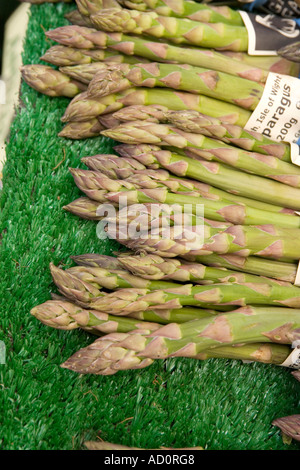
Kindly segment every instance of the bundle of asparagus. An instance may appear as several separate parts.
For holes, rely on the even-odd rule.
[[[40,65],[25,65],[22,70],[24,80],[35,89],[50,96],[65,96],[73,98],[62,119],[66,124],[59,136],[76,139],[98,136],[101,129],[97,123],[99,117],[133,104],[153,105],[164,104],[171,110],[196,110],[224,121],[244,126],[263,93],[264,85],[270,70],[294,76],[298,74],[299,64],[277,57],[260,58],[258,67],[247,53],[230,52],[239,42],[247,44],[247,35],[239,13],[227,7],[214,7],[194,2],[179,2],[174,5],[164,1],[130,2],[111,0],[76,0],[77,9],[70,12],[66,18],[73,24],[46,32],[47,37],[56,42],[40,59],[57,66],[59,70]],[[201,47],[183,47],[179,44],[197,45],[200,32],[202,36]],[[156,40],[150,42],[148,34],[157,32]],[[109,32],[118,28],[121,32]]]
[[[248,36],[239,13],[227,7],[216,7],[194,2],[155,0],[76,0],[77,9],[66,15],[72,25],[46,32],[46,37],[56,42],[41,58],[58,69],[46,65],[25,65],[22,70],[24,80],[38,91],[53,97],[65,96],[72,99],[61,120],[66,124],[59,136],[76,139],[103,135],[122,143],[115,148],[118,155],[98,155],[81,159],[88,169],[70,168],[75,184],[86,195],[65,206],[66,210],[82,218],[101,222],[102,231],[131,250],[110,258],[96,253],[73,256],[76,266],[64,270],[50,264],[51,275],[60,295],[32,309],[31,313],[45,325],[62,330],[82,329],[99,337],[91,345],[78,351],[63,363],[63,367],[79,373],[110,375],[122,370],[146,368],[155,361],[171,357],[187,357],[199,360],[223,358],[260,362],[296,368],[295,349],[300,339],[300,289],[297,285],[297,266],[300,256],[300,218],[300,170],[292,161],[289,146],[243,129],[261,97],[270,70],[297,77],[299,65],[279,57],[261,57],[254,63],[247,53]],[[108,207],[114,208],[112,214],[104,214]]]

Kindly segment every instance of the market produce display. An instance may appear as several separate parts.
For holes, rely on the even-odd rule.
[[[192,361],[199,367],[221,359],[231,366],[264,366],[298,377],[300,330],[300,283],[298,277],[298,264],[300,257],[300,167],[293,162],[289,145],[244,128],[262,96],[269,71],[298,77],[299,63],[280,57],[258,57],[256,61],[248,55],[248,33],[238,10],[193,1],[141,0],[76,0],[65,15],[66,24],[43,32],[50,47],[40,55],[40,63],[24,64],[21,71],[24,82],[37,92],[67,103],[55,138],[68,142],[68,151],[85,139],[100,138],[110,143],[110,150],[76,155],[78,166],[63,161],[76,193],[61,209],[64,216],[74,222],[81,219],[94,230],[93,251],[70,252],[68,262],[50,261],[49,271],[56,294],[31,308],[33,319],[54,330],[86,332],[91,340],[61,362],[61,368],[71,375],[108,376],[144,373],[173,359]],[[299,440],[299,415],[276,416],[265,425],[280,437],[277,427],[294,442]],[[98,237],[119,248],[109,255],[97,249]],[[110,444],[84,440],[87,449],[115,448]]]

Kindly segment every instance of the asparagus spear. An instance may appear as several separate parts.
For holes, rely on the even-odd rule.
[[[186,91],[207,96],[240,106],[245,109],[254,110],[259,102],[264,90],[264,85],[258,83],[241,77],[235,77],[227,73],[216,71],[212,69],[197,67],[185,64],[176,65],[154,62],[147,64],[139,64],[133,65],[127,64],[113,65],[108,65],[95,76],[91,82],[88,89],[88,94],[92,97],[103,96],[136,86],[153,87],[163,87]]]
[[[89,198],[99,202],[111,201],[116,204],[120,204],[125,197],[128,205],[137,204],[154,203],[182,207],[184,214],[199,214],[200,206],[203,205],[204,217],[212,220],[228,222],[235,224],[256,225],[263,224],[267,224],[271,221],[278,226],[296,228],[300,228],[300,220],[298,216],[288,214],[271,212],[255,208],[223,199],[219,201],[210,199],[209,197],[201,196],[199,192],[195,192],[191,195],[182,191],[175,191],[167,184],[163,181],[150,180],[150,186],[147,179],[144,183],[144,178],[137,174],[133,177],[122,180],[112,180],[99,172],[84,170],[77,168],[70,168],[70,171],[78,188],[86,194]]]
[[[227,164],[244,171],[275,180],[296,188],[300,188],[300,170],[297,166],[279,159],[270,155],[264,155],[254,152],[249,152],[243,149],[239,149],[223,142],[217,141],[201,134],[190,133],[169,125],[135,121],[122,124],[116,128],[103,131],[102,134],[122,142],[129,143],[147,143],[164,146],[172,146],[180,148],[191,149],[193,153],[209,161],[215,161]]]
[[[178,282],[188,282],[204,284],[229,282],[232,283],[245,283],[249,282],[256,283],[269,283],[271,284],[280,282],[270,278],[250,274],[243,272],[236,271],[223,268],[218,268],[207,266],[203,264],[185,261],[177,258],[173,259],[169,259],[163,258],[155,254],[124,256],[117,258],[121,265],[134,275],[139,276],[145,279],[154,280],[170,280]]]
[[[145,147],[136,145],[116,146],[115,150],[120,154],[135,158],[140,162],[146,166],[155,167],[160,167],[168,170],[174,174],[181,177],[186,177],[211,184],[216,187],[236,194],[272,204],[275,202],[282,207],[286,207],[298,211],[300,208],[299,198],[300,196],[299,189],[291,187],[277,181],[273,181],[262,177],[236,170],[220,163],[203,161],[174,153],[167,150],[159,151],[159,147],[146,145]]]
[[[275,419],[272,423],[275,426],[279,427],[284,435],[290,437],[295,440],[300,441],[300,415],[290,415],[292,416],[288,416]]]
[[[176,2],[171,2],[167,0],[119,0],[120,4],[127,8],[135,9],[141,11],[145,11],[150,10],[155,11],[158,15],[171,17],[184,18],[207,23],[219,23],[217,22],[241,26],[245,25],[239,12],[227,6],[211,6],[207,4],[203,4],[192,1],[176,0]]]
[[[82,280],[75,276],[70,272],[65,271],[55,266],[51,262],[50,267],[51,274],[54,282],[58,288],[60,293],[69,301],[73,302],[81,307],[91,309],[91,303],[110,294],[108,294],[100,291],[100,286],[96,287],[91,283]],[[178,312],[182,321],[186,321],[187,314],[195,318],[203,317],[204,316],[214,314],[213,312],[207,312],[207,309],[213,309],[213,311],[225,311],[233,308],[231,306],[214,304],[207,303],[203,303],[202,307],[206,310],[198,309],[200,313],[195,312],[195,310]],[[144,320],[162,323],[154,309],[148,309],[147,316],[143,316]],[[174,308],[166,306],[165,310],[160,308],[157,310],[164,310],[161,317],[166,319],[173,318],[178,314],[172,312]],[[136,291],[141,293],[146,291],[144,289],[136,288]],[[123,313],[127,315],[126,316],[132,312]],[[174,310],[178,310],[177,305]],[[119,288],[120,292],[124,290]],[[137,310],[133,310],[133,312],[137,312]]]
[[[273,362],[270,356],[273,347],[289,344],[300,335],[297,331],[299,323],[299,310],[278,308],[263,308],[247,306],[236,311],[210,318],[190,322],[183,324],[169,324],[156,331],[148,337],[136,334],[113,334],[96,340],[92,345],[77,352],[61,366],[77,372],[88,373],[106,374],[105,368],[109,368],[108,373],[114,373],[118,370],[146,367],[152,363],[148,359],[164,359],[168,357],[187,357],[194,358],[209,348],[208,354],[217,352],[220,347],[241,343],[251,346],[254,342],[275,343],[281,344],[267,344],[265,362]],[[274,362],[281,365],[282,355],[279,360]],[[289,323],[285,322],[287,314],[289,318]],[[253,361],[256,356],[253,350]],[[285,354],[286,358],[288,354],[287,348]],[[271,345],[271,350],[267,348]],[[258,356],[262,359],[262,355]]]
[[[71,139],[77,139],[75,140],[90,138],[100,136],[100,132],[104,129],[104,127],[97,118],[95,118],[82,122],[70,122],[65,125],[63,129],[59,132],[58,136]]]
[[[106,231],[108,236],[115,239],[121,244],[134,251],[144,251],[150,253],[154,252],[159,255],[165,257],[208,255],[213,253],[222,254],[234,254],[242,257],[255,256],[272,259],[280,261],[295,262],[300,259],[299,229],[285,229],[270,224],[257,226],[234,225],[222,230],[206,225],[198,226],[178,225],[163,227],[149,225],[149,231],[145,226],[140,237],[138,233],[133,236],[124,223],[119,224],[107,224]],[[147,221],[144,217],[143,221],[145,225]]]
[[[298,77],[299,73],[299,65],[294,62],[285,58],[280,57],[279,55],[273,56],[252,56],[244,52],[222,51],[222,55],[223,54],[233,59],[244,63],[252,66],[259,67],[267,71]]]
[[[152,42],[147,38],[139,37],[117,33],[109,33],[91,28],[87,28],[74,25],[69,25],[46,32],[46,36],[58,43],[80,49],[104,49],[109,48],[119,52],[128,56],[134,55],[143,57],[155,62],[172,62],[191,65],[208,68],[228,73],[259,82],[265,82],[269,72],[254,65],[249,65],[240,61],[238,61],[212,49],[189,48],[189,47],[182,48],[171,44],[159,42]]]
[[[65,362],[61,366],[75,372],[87,374],[90,373],[101,375],[110,375],[115,374],[118,370],[139,369],[150,366],[153,362],[153,359],[140,357],[135,344],[131,346],[125,334],[113,334],[101,339],[101,344],[98,340],[86,348],[81,349]],[[198,353],[195,359],[204,360],[211,358],[226,358],[253,362],[254,361],[280,365],[288,356],[290,352],[290,348],[285,345],[262,343],[254,343],[243,345],[223,346],[209,349],[205,352]],[[135,335],[134,343],[138,343],[139,338]],[[110,362],[105,358],[111,354]]]
[[[23,78],[28,85],[43,94],[53,97],[65,96],[71,98],[79,94],[86,89],[86,86],[78,81],[73,80],[67,75],[48,66],[34,64],[32,65],[24,65],[21,69],[21,73]]]
[[[66,270],[67,272],[81,280],[94,286],[99,289],[113,290],[121,288],[145,288],[150,290],[154,290],[162,288],[168,288],[177,287],[179,284],[173,282],[150,280],[144,279],[138,276],[133,275],[124,269],[110,270],[100,267],[75,266]]]
[[[160,105],[165,106],[172,110],[183,110],[190,109],[194,110],[217,117],[221,120],[239,125],[244,126],[250,116],[251,112],[238,106],[208,97],[185,92],[180,92],[169,89],[152,89],[139,87],[126,90],[100,98],[92,98],[85,92],[75,97],[70,103],[62,119],[63,122],[74,121],[85,121],[107,113],[115,112],[124,107],[134,105]]]
[[[58,68],[62,73],[68,76],[73,80],[77,80],[87,85],[92,81],[95,75],[98,72],[107,67],[103,62],[93,62],[88,64],[71,66],[65,66]]]
[[[260,276],[265,276],[288,282],[294,283],[295,281],[297,269],[297,264],[295,264],[268,259],[261,258],[254,256],[243,257],[234,255],[221,255],[213,253],[209,255],[189,255],[191,254],[184,255],[184,259],[190,262],[197,263],[202,263],[206,265],[250,273]]]
[[[214,200],[227,200],[253,207],[266,211],[288,213],[295,215],[293,210],[284,208],[279,206],[232,194],[196,180],[179,178],[173,175],[166,170],[158,169],[148,169],[136,160],[129,157],[120,157],[113,155],[100,155],[82,158],[82,162],[94,171],[99,171],[104,175],[111,179],[126,179],[135,175],[143,178],[145,184],[148,183],[147,187],[151,188],[155,187],[155,181],[163,181],[172,192],[186,192],[192,195],[200,195],[206,198]],[[115,123],[113,125],[104,127],[114,127]],[[119,113],[113,113],[114,117]],[[104,117],[99,119],[101,122]]]
[[[50,300],[33,308],[30,313],[44,324],[53,328],[64,330],[72,330],[81,328],[89,332],[107,333],[118,332],[124,333],[136,330],[144,334],[148,334],[161,326],[160,324],[152,322],[137,321],[132,318],[111,316],[105,313],[94,310],[90,310],[84,309],[71,302],[59,300]]]
[[[204,284],[219,283],[227,282],[234,283],[244,283],[248,282],[255,283],[285,284],[289,285],[291,284],[269,278],[228,269],[211,267],[197,262],[191,262],[177,258],[173,259],[163,258],[155,254],[143,255],[126,255],[117,256],[117,258],[103,255],[88,254],[71,257],[80,266],[87,268],[99,268],[109,270],[124,270],[124,268],[135,276],[150,280],[170,280],[182,283],[188,282]],[[83,279],[88,281],[88,277]]]
[[[75,0],[78,9],[82,16],[89,16],[91,12],[96,12],[104,8],[104,9],[111,8],[120,8],[120,6],[117,0]]]
[[[145,12],[115,8],[103,9],[96,12],[89,10],[90,14],[89,17],[95,28],[110,32],[118,32],[136,34],[143,34],[160,39],[166,39],[177,44],[185,44],[222,50],[243,51],[247,51],[248,47],[248,34],[245,26],[238,26],[221,23],[201,23],[197,21],[172,17],[171,18],[160,16],[153,11]]]
[[[84,219],[97,221],[101,220],[104,216],[100,216],[98,211],[100,204],[86,197],[82,197],[75,200],[63,207],[63,209],[75,215]]]
[[[228,124],[210,116],[204,115],[198,112],[186,110],[187,111],[165,111],[163,119],[178,128],[188,132],[198,133],[221,140],[226,143],[235,145],[246,150],[274,156],[286,162],[291,162],[290,152],[290,148],[289,144],[272,140],[259,133],[246,130],[239,126]],[[145,108],[143,113],[146,114]],[[122,117],[121,110],[119,113]],[[125,114],[126,108],[123,113]]]
[[[67,20],[72,24],[75,24],[81,26],[88,27],[92,27],[92,24],[88,16],[85,16],[80,13],[79,10],[76,9],[69,12],[64,15]]]
[[[124,62],[133,64],[138,63],[147,62],[147,59],[134,56],[127,56],[112,50],[90,49],[80,49],[59,45],[54,45],[48,49],[41,59],[54,65],[61,66],[67,66],[89,64],[95,62],[116,63],[120,63]]]

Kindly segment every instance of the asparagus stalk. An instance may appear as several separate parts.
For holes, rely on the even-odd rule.
[[[98,211],[100,204],[86,197],[82,197],[75,200],[63,207],[63,209],[71,213],[72,214],[84,219],[97,221],[102,220],[103,216],[99,215],[99,211]]]
[[[148,367],[153,363],[153,359],[143,357],[139,355],[139,351],[136,351],[139,337],[135,335],[133,347],[129,344],[130,338],[124,334],[114,334],[98,340],[86,348],[81,349],[65,362],[61,366],[75,372],[87,374],[91,373],[101,375],[111,375],[120,370],[137,369]],[[290,350],[288,346],[280,344],[256,343],[239,346],[224,346],[208,349],[207,352],[202,352],[196,355],[195,359],[204,360],[211,358],[227,358],[246,361],[268,363],[280,365],[288,357]]]
[[[50,269],[53,280],[59,291],[67,300],[73,302],[81,307],[90,309],[92,303],[101,298],[103,298],[109,294],[100,291],[101,286],[95,287],[92,283],[86,282],[75,276],[70,272],[65,271],[55,266],[51,262]],[[207,312],[207,309],[213,309],[213,311],[225,311],[232,308],[230,306],[206,303],[202,303],[202,307],[206,310],[198,309],[201,313],[196,313],[195,310],[186,312],[184,311],[178,313],[181,314],[181,321],[187,321],[186,313],[194,318],[198,318],[208,314],[214,314],[214,312]],[[157,310],[164,310],[161,317],[170,318],[174,318],[174,314],[172,312],[173,308],[168,308],[167,304],[165,309],[160,308]],[[143,317],[144,319],[148,318],[148,321],[157,321],[159,318],[154,309],[146,309],[152,311],[147,313],[149,314]],[[147,290],[143,289],[135,288],[137,292],[143,293]],[[129,311],[123,314],[126,316],[132,312]],[[123,289],[119,289],[120,292],[125,290]],[[137,312],[139,310],[133,310],[133,312]],[[178,309],[176,306],[174,310]],[[163,323],[159,320],[160,323]]]
[[[119,3],[125,7],[131,9],[135,9],[141,11],[151,10],[162,16],[182,18],[187,18],[196,21],[208,23],[225,23],[240,26],[244,25],[242,18],[239,12],[227,6],[211,6],[207,4],[198,3],[193,1],[176,0],[176,2],[170,2],[167,0],[119,0]]]
[[[64,15],[67,20],[72,24],[74,24],[80,26],[88,27],[92,27],[92,24],[88,16],[85,16],[80,13],[79,10],[76,9],[69,12]]]
[[[73,80],[67,75],[48,66],[34,64],[32,65],[24,65],[21,69],[21,73],[24,80],[28,85],[39,92],[52,97],[56,97],[63,96],[71,98],[79,94],[86,89],[86,86],[78,81]]]
[[[85,92],[75,97],[70,103],[62,119],[63,122],[74,121],[85,121],[107,113],[115,112],[124,107],[134,105],[160,105],[165,106],[172,110],[183,110],[190,109],[194,110],[217,117],[221,120],[243,126],[245,125],[250,116],[251,112],[238,106],[208,97],[185,92],[179,92],[169,89],[132,88],[121,92],[98,98],[92,98]]]
[[[214,253],[209,255],[184,255],[184,259],[190,262],[197,263],[202,263],[209,266],[231,269],[238,271],[246,272],[260,276],[264,276],[274,278],[283,281],[294,283],[295,281],[297,270],[297,263],[294,264],[286,262],[281,262],[276,260],[260,258],[255,256],[244,257],[233,255],[219,255]]]
[[[77,80],[87,85],[92,81],[94,77],[99,71],[103,70],[107,66],[102,62],[93,62],[88,64],[71,66],[65,66],[58,68],[62,73],[68,76],[73,80]]]
[[[190,306],[207,308],[207,305],[229,306],[264,305],[270,306],[289,307],[293,310],[299,308],[300,304],[300,291],[298,287],[285,285],[262,283],[221,283],[209,285],[197,285],[187,284],[172,288],[155,290],[134,288],[120,289],[105,295],[99,296],[94,298],[90,297],[90,308],[102,311],[116,315],[126,315],[134,311],[144,311],[150,309],[179,309],[184,306]]]
[[[64,330],[72,330],[80,328],[89,332],[108,333],[119,332],[124,333],[131,332],[136,330],[144,334],[148,334],[161,326],[160,324],[152,322],[138,321],[132,318],[111,316],[105,313],[94,310],[83,309],[75,304],[64,300],[50,300],[33,308],[30,313],[45,325],[54,328]]]
[[[163,87],[186,91],[207,96],[240,106],[245,109],[254,110],[259,102],[264,90],[264,85],[258,83],[241,77],[236,77],[224,72],[219,72],[212,69],[197,67],[185,64],[168,64],[154,62],[147,64],[138,64],[134,65],[126,64],[120,64],[117,68],[115,65],[107,66],[94,77],[89,86],[88,93],[91,97],[103,96],[136,86],[153,87]]]
[[[198,133],[221,140],[226,143],[234,145],[246,150],[274,156],[286,162],[291,162],[290,151],[290,146],[283,142],[278,142],[270,139],[259,133],[246,130],[239,126],[228,124],[210,116],[204,115],[195,111],[188,111],[166,111],[164,114],[164,119],[174,126],[187,132]],[[123,115],[120,110],[120,116]],[[146,109],[143,113],[146,114]],[[126,108],[123,113],[125,114]]]
[[[173,192],[185,192],[191,195],[200,195],[206,198],[219,201],[226,200],[267,211],[294,214],[293,210],[284,208],[279,206],[232,194],[196,180],[179,178],[173,175],[166,170],[158,169],[148,169],[136,160],[129,157],[120,157],[113,155],[99,155],[82,158],[82,162],[90,169],[94,171],[99,171],[104,175],[111,179],[126,179],[135,175],[142,177],[145,184],[149,188],[155,187],[155,181],[153,184],[153,179],[160,182],[163,181],[166,186]],[[115,127],[115,122],[110,126],[104,127]],[[119,113],[113,113],[114,117]],[[104,117],[99,119],[101,122]]]
[[[66,66],[90,64],[95,62],[116,63],[122,63],[124,62],[133,64],[138,63],[147,62],[147,59],[134,56],[127,56],[112,50],[90,49],[80,49],[59,45],[54,45],[46,51],[46,53],[40,59],[57,66]]]
[[[212,220],[228,222],[235,224],[256,225],[267,224],[271,221],[279,226],[283,227],[300,228],[300,220],[298,216],[288,214],[271,212],[255,208],[223,199],[219,201],[210,199],[209,197],[201,196],[199,192],[195,192],[191,195],[182,191],[173,191],[171,187],[163,181],[150,180],[150,185],[138,173],[133,177],[122,180],[112,180],[101,173],[96,171],[83,170],[78,168],[70,168],[70,171],[78,188],[86,194],[89,198],[102,203],[108,201],[119,205],[125,197],[128,205],[149,203],[164,204],[181,207],[184,214],[199,214],[201,204],[204,213],[204,217]]]
[[[264,276],[254,275],[225,268],[218,268],[207,266],[198,262],[190,262],[179,258],[171,259],[163,258],[155,254],[143,255],[126,255],[117,256],[117,258],[103,255],[88,254],[71,257],[77,265],[87,268],[99,268],[109,270],[124,270],[124,268],[135,276],[150,280],[170,280],[182,283],[189,282],[196,284],[205,284],[229,282],[232,283],[244,283],[248,282],[255,283],[277,283],[290,285],[289,283],[272,279]]]
[[[160,167],[168,170],[177,176],[190,178],[207,183],[211,184],[216,187],[232,193],[272,204],[275,202],[282,207],[286,207],[296,211],[300,209],[299,199],[300,195],[299,188],[294,188],[283,183],[240,171],[220,163],[203,161],[174,153],[167,150],[163,151],[159,151],[157,146],[149,146],[127,145],[125,146],[118,146],[114,148],[118,153],[135,158],[140,162],[146,166],[155,167]],[[142,153],[144,149],[149,153]]]
[[[139,233],[132,235],[124,223],[119,224],[107,224],[106,231],[108,236],[115,239],[121,244],[134,251],[144,251],[150,253],[154,252],[159,255],[165,257],[208,255],[213,253],[222,254],[234,254],[241,257],[256,256],[295,263],[300,258],[299,229],[285,229],[270,224],[257,226],[234,225],[224,229],[217,229],[208,225],[200,226],[177,225],[165,227],[150,226],[147,232],[146,226],[139,237]],[[143,221],[146,225],[147,221],[144,217]]]
[[[294,62],[285,58],[280,57],[279,55],[273,56],[252,56],[244,52],[222,51],[222,54],[226,55],[226,56],[249,65],[262,68],[263,69],[270,72],[283,74],[298,77],[299,73],[299,65]]]
[[[89,17],[95,28],[110,32],[118,32],[136,34],[143,34],[154,37],[158,39],[166,39],[176,44],[191,45],[222,50],[243,51],[247,51],[248,47],[248,34],[245,26],[238,26],[221,23],[201,23],[193,20],[159,16],[155,11],[141,12],[137,10],[129,10],[114,8],[109,9],[103,9],[96,12],[90,11]]]
[[[300,415],[290,415],[292,416],[288,416],[275,419],[272,423],[275,426],[279,427],[283,434],[294,439],[298,441],[300,441]]]
[[[249,306],[227,314],[220,315],[212,319],[208,318],[183,324],[168,324],[147,337],[136,334],[114,334],[98,339],[90,346],[79,351],[66,361],[62,366],[71,370],[82,373],[95,373],[99,374],[114,373],[118,370],[146,367],[152,363],[148,360],[163,359],[169,357],[187,357],[194,358],[209,348],[208,354],[216,352],[222,345],[227,347],[233,344],[243,343],[250,346],[258,342],[266,342],[266,352],[265,362],[273,362],[271,351],[268,346],[274,347],[289,344],[298,337],[299,319],[299,310],[294,309],[272,308],[267,309]],[[282,355],[279,360],[274,362],[281,365]],[[289,323],[285,323],[287,314],[289,318]],[[287,358],[288,352],[289,348],[284,351]],[[263,354],[257,355],[262,361]],[[253,350],[253,361],[256,356]],[[280,344],[267,344],[268,343],[282,343]]]
[[[89,16],[90,14],[91,13],[96,12],[104,8],[104,9],[111,8],[120,8],[120,6],[117,0],[75,0],[76,2],[77,7],[81,15],[85,16]]]
[[[94,286],[99,289],[113,290],[121,288],[143,288],[151,290],[154,290],[162,288],[170,288],[179,286],[176,282],[149,280],[133,275],[124,269],[110,270],[100,267],[76,266],[65,270],[67,272],[81,280]]]
[[[119,33],[109,33],[91,28],[87,28],[74,25],[69,25],[46,32],[46,36],[55,41],[66,46],[70,46],[79,49],[104,49],[109,48],[127,56],[136,55],[155,62],[172,62],[197,66],[228,73],[259,82],[265,82],[269,72],[252,64],[251,65],[238,61],[212,49],[191,48],[187,47],[183,48],[171,44],[159,42],[152,42],[147,38]]]
[[[131,122],[122,124],[116,128],[103,131],[102,134],[125,143],[147,143],[164,146],[172,146],[185,149],[187,148],[197,155],[209,161],[215,161],[226,164],[250,173],[275,180],[296,188],[300,188],[300,170],[297,166],[279,159],[270,155],[265,155],[255,152],[249,152],[245,150],[234,147],[223,142],[212,139],[201,134],[190,133],[166,124],[158,124],[145,122],[133,121]]]
[[[178,282],[188,282],[204,284],[229,282],[232,283],[264,283],[277,284],[283,282],[269,278],[223,268],[218,268],[207,266],[203,264],[185,261],[177,258],[173,259],[169,259],[163,258],[155,254],[146,255],[120,256],[118,259],[121,265],[134,275],[139,276],[145,279],[154,280],[170,280]]]
[[[59,132],[58,136],[71,139],[77,139],[75,140],[90,138],[100,136],[100,132],[104,129],[104,127],[97,118],[95,118],[82,122],[70,122],[65,125],[63,129]]]

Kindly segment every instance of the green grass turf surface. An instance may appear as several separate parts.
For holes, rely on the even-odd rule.
[[[11,128],[1,199],[2,212],[0,221],[1,255],[0,340],[5,342],[7,353],[6,364],[0,365],[0,409],[1,416],[0,449],[53,450],[84,449],[84,440],[102,439],[120,444],[147,448],[201,446],[210,450],[300,450],[300,444],[294,441],[289,445],[283,443],[280,430],[270,424],[277,417],[300,413],[300,384],[292,376],[289,370],[274,366],[226,360],[209,360],[205,362],[180,358],[157,362],[146,370],[121,372],[109,377],[79,375],[61,368],[60,364],[79,349],[91,343],[94,338],[83,331],[64,332],[52,329],[41,324],[30,315],[30,308],[51,298],[50,293],[55,291],[49,271],[49,262],[70,267],[70,255],[91,252],[110,254],[119,248],[116,242],[99,240],[96,236],[96,223],[81,220],[63,211],[62,206],[81,196],[67,168],[81,166],[80,157],[100,153],[111,153],[113,142],[103,138],[75,142],[58,138],[57,134],[62,127],[60,120],[68,103],[67,99],[55,99],[40,95],[23,83],[21,88],[20,105]],[[71,6],[49,5],[33,6],[23,56],[24,63],[39,63],[39,58],[51,44],[44,36],[44,31],[66,24],[63,15]]]

